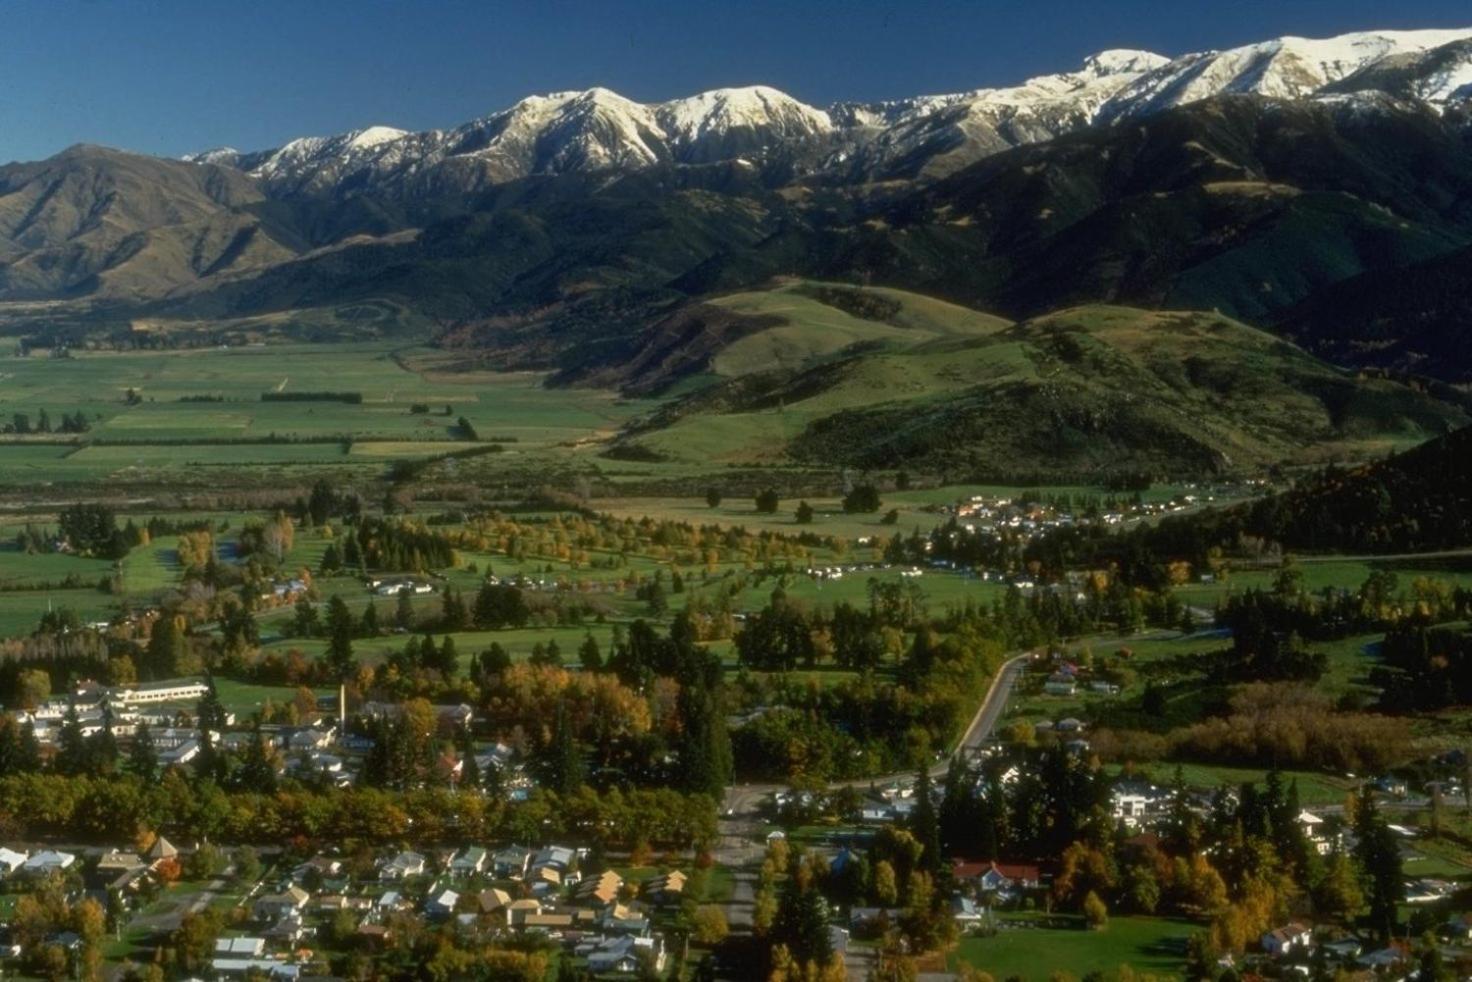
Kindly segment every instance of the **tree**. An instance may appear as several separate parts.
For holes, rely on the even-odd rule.
[[[275,794],[277,779],[276,769],[260,728],[259,720],[252,726],[252,737],[247,746],[239,771],[238,784],[243,789],[265,794]]]
[[[293,627],[293,632],[297,637],[308,638],[315,636],[318,632],[319,622],[316,608],[307,596],[303,596],[295,603],[295,615]]]
[[[176,617],[163,614],[153,624],[148,645],[144,652],[140,673],[147,681],[173,677],[180,674],[188,658],[188,641]]]
[[[335,679],[346,680],[355,673],[357,665],[353,649],[354,620],[344,600],[339,596],[334,596],[329,603],[327,616],[328,642],[325,659],[330,672]]]
[[[920,858],[921,867],[935,874],[942,868],[942,861],[939,822],[931,792],[931,781],[928,769],[922,766],[918,772],[914,790],[915,804],[911,817],[911,832],[922,847]]]
[[[864,483],[854,487],[843,499],[843,509],[845,513],[873,513],[878,511],[882,504],[878,490],[872,483]]]
[[[50,674],[42,668],[22,670],[19,675],[16,690],[20,708],[26,710],[34,710],[49,699],[52,691]]]
[[[826,901],[810,875],[800,874],[791,876],[785,881],[772,931],[773,938],[778,944],[785,945],[798,963],[827,963],[833,954],[832,943],[828,928],[829,914]]]
[[[705,494],[705,500],[709,508],[713,509],[719,507],[722,501],[722,495],[719,489],[713,487],[708,489]]]
[[[1399,903],[1405,898],[1401,851],[1395,835],[1378,812],[1372,794],[1367,791],[1359,795],[1355,820],[1355,828],[1358,839],[1356,854],[1364,880],[1370,926],[1384,942],[1395,933]]]
[[[452,587],[446,587],[442,600],[442,626],[444,631],[453,632],[464,630],[468,623],[468,613],[460,593]]]
[[[697,908],[692,918],[692,939],[701,945],[717,945],[724,941],[729,933],[727,920],[721,907],[713,904],[706,904]]]
[[[58,749],[52,765],[59,774],[71,776],[81,775],[88,770],[88,756],[82,729],[75,704],[70,704],[64,716],[57,740]]]
[[[545,769],[548,787],[560,794],[571,795],[583,786],[585,778],[584,765],[581,751],[577,745],[565,703],[559,703],[551,740],[545,760]]]
[[[1108,911],[1107,906],[1097,893],[1091,890],[1084,899],[1082,907],[1086,921],[1091,929],[1100,930],[1107,926],[1108,920]]]
[[[370,638],[378,636],[380,632],[376,605],[371,598],[366,604],[360,622],[362,635]]]
[[[811,524],[814,518],[814,509],[805,500],[800,502],[796,510],[795,519],[798,524]]]
[[[767,514],[775,514],[780,504],[779,496],[776,490],[772,488],[768,488],[755,495],[755,509],[758,513]]]
[[[602,657],[597,641],[589,631],[585,636],[578,649],[579,662],[585,672],[599,672],[602,667]]]
[[[683,787],[687,792],[708,794],[718,800],[732,779],[734,765],[729,733],[720,703],[719,692],[703,685],[685,686],[680,695],[680,706],[684,736],[680,750],[683,775]]]

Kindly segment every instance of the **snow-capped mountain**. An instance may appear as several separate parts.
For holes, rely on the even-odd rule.
[[[475,189],[531,175],[640,168],[658,164],[780,159],[844,180],[939,177],[1013,146],[1044,141],[1084,127],[1135,118],[1222,94],[1239,93],[1286,99],[1326,97],[1350,92],[1377,93],[1423,102],[1437,109],[1472,98],[1472,29],[1364,32],[1319,40],[1285,37],[1237,48],[1167,57],[1143,50],[1108,50],[1087,58],[1078,70],[1033,78],[1019,85],[873,103],[838,103],[823,111],[766,86],[720,89],[662,103],[640,104],[604,88],[529,97],[504,110],[448,130],[410,132],[379,125],[334,136],[297,139],[278,149],[245,154],[224,147],[186,159],[234,167],[259,179],[272,193],[354,193],[364,190]]]
[[[1310,98],[1331,85],[1389,58],[1425,52],[1472,37],[1472,30],[1423,30],[1355,33],[1328,39],[1286,37],[1226,50],[1186,55],[1148,71],[1113,96],[1098,115],[1103,120],[1135,117],[1226,93],[1248,93],[1287,99]]]

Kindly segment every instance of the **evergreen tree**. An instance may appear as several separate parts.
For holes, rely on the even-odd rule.
[[[226,770],[226,760],[214,744],[214,738],[211,730],[202,727],[199,738],[199,751],[193,762],[196,782],[200,784],[208,783],[219,784],[223,781]]]
[[[934,873],[941,869],[942,861],[939,821],[931,795],[931,779],[927,768],[922,766],[918,773],[914,789],[915,806],[911,816],[911,831],[923,850],[919,859],[921,868]]]
[[[295,605],[295,616],[293,628],[293,632],[297,637],[308,638],[315,636],[319,630],[319,622],[317,610],[312,603],[306,596],[302,596]]]
[[[199,728],[203,730],[223,731],[227,724],[227,712],[219,696],[211,678],[207,684],[207,689],[197,705],[196,712]]]
[[[584,670],[590,672],[599,672],[602,667],[602,657],[597,641],[589,631],[585,636],[578,650],[579,662]]]
[[[60,774],[74,776],[86,773],[88,765],[87,749],[75,703],[68,706],[57,740],[57,752],[53,762],[54,769]]]
[[[475,753],[475,747],[472,735],[468,727],[462,727],[457,734],[456,743],[461,755],[462,762],[461,779],[460,783],[462,788],[474,790],[480,790],[482,779]]]
[[[809,875],[791,875],[785,883],[772,929],[773,941],[787,946],[795,961],[802,963],[816,962],[820,967],[832,959],[833,951],[828,925],[829,914],[826,901]]]
[[[376,637],[380,632],[376,605],[371,598],[366,604],[361,619],[361,633],[366,637]]]
[[[1401,854],[1397,838],[1379,814],[1371,792],[1365,790],[1358,798],[1354,827],[1358,838],[1355,853],[1365,881],[1365,895],[1368,905],[1368,917],[1371,927],[1383,942],[1395,934],[1398,905],[1404,898],[1404,885]]]
[[[567,795],[575,793],[584,783],[584,762],[569,720],[565,703],[559,703],[552,736],[544,766],[548,787],[560,794]]]
[[[703,685],[685,686],[680,695],[680,706],[683,728],[683,738],[680,749],[683,776],[682,785],[687,792],[707,794],[718,800],[733,777],[733,757],[729,734],[721,708],[719,692]]]
[[[19,742],[14,765],[14,771],[18,773],[35,773],[40,771],[42,762],[40,744],[33,723],[28,721],[21,726]]]
[[[447,587],[442,598],[442,626],[445,631],[454,632],[464,630],[468,623],[468,613],[461,594],[452,587]]]
[[[395,626],[407,630],[412,628],[414,620],[414,612],[411,594],[406,590],[399,590],[395,613]]]
[[[265,739],[258,719],[252,726],[252,737],[248,745],[239,770],[238,783],[242,789],[265,794],[274,794],[277,784],[277,774],[267,749]]]
[[[155,622],[151,630],[149,642],[143,654],[140,673],[145,680],[153,680],[177,676],[188,656],[188,646],[186,638],[173,617],[163,614]]]
[[[329,603],[327,619],[328,635],[328,646],[324,657],[329,669],[335,679],[344,680],[352,676],[357,666],[352,644],[353,632],[353,618],[344,600],[338,596],[334,596]]]
[[[115,734],[113,728],[113,716],[110,706],[104,702],[103,711],[103,725],[99,731],[87,739],[86,755],[88,762],[88,771],[94,774],[106,776],[115,773],[119,752]]]
[[[135,733],[129,754],[127,770],[137,776],[146,786],[154,781],[158,773],[159,761],[155,743],[152,737],[150,728],[146,722],[140,722]]]

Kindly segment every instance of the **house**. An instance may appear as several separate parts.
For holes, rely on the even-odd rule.
[[[673,870],[644,883],[642,890],[643,894],[655,903],[663,904],[676,902],[682,898],[688,878],[681,870]]]
[[[1351,936],[1321,944],[1320,949],[1328,956],[1339,961],[1344,961],[1355,958],[1361,954],[1362,947],[1359,941]]]
[[[514,900],[504,906],[507,927],[517,927],[522,925],[526,922],[527,918],[541,914],[543,907],[539,900],[532,898]]]
[[[1041,875],[1037,866],[1022,864],[1004,864],[993,861],[983,862],[971,862],[957,861],[952,868],[957,881],[972,883],[982,893],[1007,893],[1038,888],[1041,883]]]
[[[575,903],[600,907],[608,907],[616,902],[624,882],[623,877],[613,870],[605,870],[597,876],[588,879],[580,883],[574,892]]]
[[[1280,958],[1308,946],[1311,939],[1311,932],[1308,926],[1297,922],[1292,922],[1263,934],[1260,939],[1261,946],[1266,953],[1275,958]]]
[[[451,876],[464,877],[481,873],[487,865],[488,853],[486,849],[476,846],[471,846],[463,849],[454,856],[449,865]]]
[[[198,740],[189,739],[176,746],[160,750],[158,754],[160,765],[165,768],[172,766],[181,766],[192,762],[200,754],[200,745]]]
[[[983,913],[974,900],[967,897],[957,896],[952,898],[951,905],[952,917],[958,926],[964,929],[979,925],[984,919]]]
[[[20,868],[24,874],[35,876],[42,876],[54,872],[64,871],[72,866],[76,860],[75,855],[69,853],[53,850],[43,850],[29,857]]]
[[[576,916],[570,913],[556,912],[545,912],[529,915],[521,921],[521,925],[525,930],[538,931],[550,934],[557,934],[573,927],[576,922]]]
[[[491,858],[491,866],[493,877],[504,879],[508,878],[519,879],[525,876],[532,858],[532,853],[528,848],[512,845],[495,852]]]
[[[561,873],[557,869],[550,867],[536,867],[526,881],[532,893],[539,896],[560,890],[563,884]]]
[[[342,871],[342,861],[328,856],[317,855],[295,867],[292,872],[292,881],[302,884],[312,881],[321,882],[339,876]]]
[[[300,977],[302,966],[265,958],[249,958],[217,957],[211,961],[211,968],[218,978],[249,978],[262,976],[274,980],[294,980]]]
[[[425,908],[426,915],[432,918],[443,919],[453,915],[460,899],[458,893],[449,889],[443,889],[436,893],[427,900]]]
[[[0,847],[0,875],[8,875],[23,867],[28,858],[27,853],[14,851],[6,847]]]
[[[411,877],[422,875],[426,868],[426,861],[424,856],[416,852],[404,851],[384,863],[379,872],[379,879],[385,881],[396,881]]]
[[[549,846],[538,851],[531,861],[532,868],[552,868],[561,873],[571,869],[576,858],[576,851],[568,847],[556,846]]]
[[[1074,696],[1076,691],[1076,682],[1072,677],[1061,673],[1055,673],[1044,683],[1044,693],[1053,696]]]
[[[109,885],[118,881],[121,876],[146,867],[144,860],[135,853],[123,852],[114,849],[104,853],[98,860],[93,869],[94,877],[105,885]]]
[[[164,837],[158,835],[144,856],[150,865],[155,865],[162,860],[171,859],[177,859],[179,855],[178,849]]]
[[[300,913],[306,906],[310,898],[309,894],[301,888],[294,885],[279,893],[265,894],[254,900],[252,911],[256,920],[263,922],[277,921]]]
[[[666,959],[661,941],[655,938],[638,938],[625,935],[602,940],[586,954],[588,972],[595,974],[620,974],[631,975],[639,972],[642,964],[648,963],[655,972],[662,972]]]
[[[480,911],[484,914],[490,914],[505,908],[512,902],[511,896],[507,891],[497,888],[483,890],[478,896],[478,904]]]
[[[217,938],[214,949],[216,957],[231,958],[259,958],[264,954],[266,946],[265,939],[258,937]]]
[[[616,903],[604,913],[599,922],[605,933],[641,936],[648,934],[650,926],[649,919],[641,913],[626,905]]]

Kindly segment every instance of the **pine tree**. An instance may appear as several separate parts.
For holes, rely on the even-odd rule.
[[[1365,893],[1368,904],[1368,917],[1371,927],[1384,942],[1395,933],[1399,903],[1405,898],[1401,851],[1395,835],[1378,812],[1371,793],[1367,790],[1360,795],[1355,818],[1355,828],[1358,839],[1356,854],[1366,885]]]
[[[719,799],[732,779],[733,757],[728,731],[720,707],[719,694],[703,686],[687,686],[679,695],[684,737],[681,744],[682,784],[686,792],[706,794]]]
[[[466,607],[460,593],[452,587],[447,587],[442,598],[442,626],[444,631],[453,632],[464,630],[468,622],[468,615]]]
[[[227,725],[227,712],[211,679],[208,683],[206,691],[197,705],[196,714],[200,730],[222,731]]]
[[[297,637],[308,638],[315,636],[319,629],[319,623],[317,611],[310,600],[306,596],[302,596],[295,605],[295,616],[293,628],[293,632]]]
[[[589,631],[585,636],[578,650],[579,662],[584,670],[590,672],[599,672],[602,667],[602,657],[597,641]]]
[[[71,704],[63,718],[63,722],[58,735],[58,749],[52,765],[58,773],[71,776],[86,773],[88,762],[87,748],[75,704]]]
[[[150,784],[156,779],[159,763],[155,742],[152,737],[150,728],[146,722],[141,721],[135,733],[128,760],[128,771],[137,776],[145,785]]]
[[[149,641],[143,655],[140,673],[146,681],[173,677],[178,674],[183,663],[187,660],[188,650],[187,640],[172,617],[164,614],[156,620],[152,628]]]
[[[252,737],[248,745],[239,770],[238,781],[240,788],[258,793],[271,794],[275,792],[277,784],[276,770],[269,755],[258,719],[252,726]]]
[[[399,590],[395,613],[395,625],[406,630],[412,628],[414,620],[414,611],[411,594],[406,590]]]
[[[325,654],[326,662],[334,678],[344,680],[352,676],[357,666],[354,656],[352,641],[353,633],[353,618],[346,604],[341,597],[334,596],[329,603],[327,620],[328,624],[328,646]]]
[[[361,619],[361,633],[366,637],[376,637],[380,632],[376,604],[370,599],[366,604]]]
[[[545,766],[548,786],[560,794],[567,795],[575,793],[584,783],[584,762],[569,720],[565,703],[559,703]]]
[[[931,793],[931,779],[927,768],[922,766],[918,773],[914,789],[915,805],[911,818],[911,831],[923,849],[919,860],[921,868],[931,872],[940,871],[942,862],[939,823]]]

